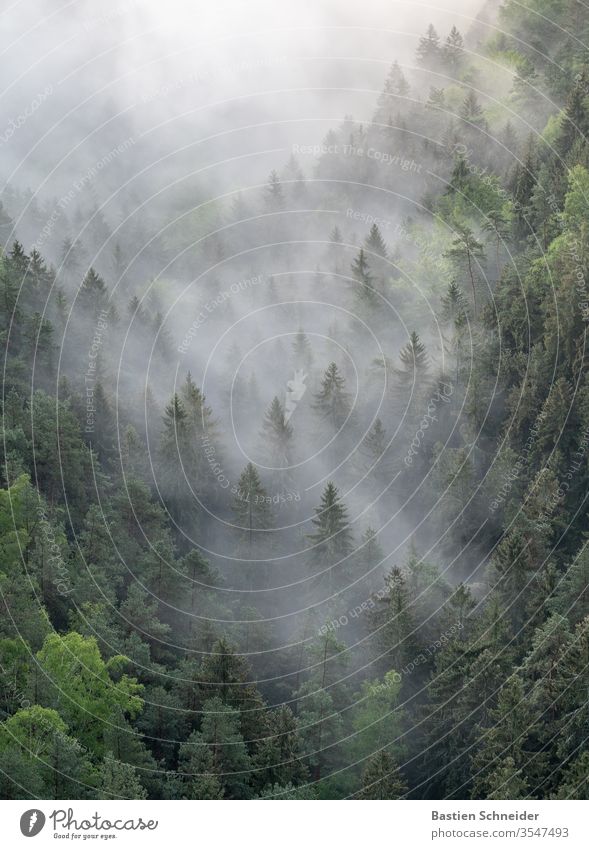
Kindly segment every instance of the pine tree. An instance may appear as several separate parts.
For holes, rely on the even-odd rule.
[[[311,562],[318,568],[329,568],[329,586],[333,587],[333,566],[348,556],[352,550],[352,534],[350,529],[347,511],[340,498],[338,490],[333,483],[329,482],[326,486],[321,498],[320,505],[315,508],[315,517],[311,520],[316,530],[306,537],[311,548],[310,553]],[[340,563],[337,569],[341,569]]]
[[[98,790],[101,798],[110,799],[143,799],[147,798],[147,792],[138,779],[135,768],[128,764],[116,760],[111,752],[107,752],[99,769]]]
[[[565,159],[579,139],[586,140],[589,133],[589,113],[586,107],[586,99],[589,82],[589,74],[585,68],[579,78],[570,90],[563,115],[561,120],[560,131],[556,146],[560,155]]]
[[[435,68],[440,58],[440,39],[434,26],[430,23],[427,29],[425,36],[420,37],[416,53],[416,57],[419,64],[426,68],[431,70]]]
[[[80,303],[84,304],[91,312],[95,313],[105,308],[108,294],[106,285],[104,281],[96,272],[92,267],[85,276],[80,288],[79,296]]]
[[[405,573],[395,565],[385,579],[386,594],[380,597],[373,615],[374,625],[374,640],[380,654],[384,655],[382,662],[386,663],[386,669],[401,672],[406,664],[417,653],[411,634],[414,628]]]
[[[268,464],[278,470],[285,470],[291,465],[292,456],[293,427],[286,421],[284,408],[276,396],[265,415],[262,432],[262,438],[268,460]]]
[[[193,380],[189,370],[182,386],[180,395],[187,417],[187,425],[195,441],[201,442],[205,438],[213,442],[219,443],[219,433],[218,424],[214,418],[212,409],[206,402],[206,398]]]
[[[48,270],[44,260],[37,249],[33,249],[30,255],[30,259],[27,276],[34,289],[47,297],[49,291],[46,291],[51,284],[51,274]]]
[[[261,482],[257,469],[252,463],[248,463],[240,477],[237,486],[237,491],[233,503],[233,511],[241,532],[247,534],[249,545],[251,549],[256,531],[268,529],[272,526],[272,514],[269,497]]]
[[[513,81],[513,91],[514,97],[518,105],[525,105],[534,98],[537,93],[535,90],[538,84],[538,76],[533,62],[528,56],[524,56],[518,61],[517,72]]]
[[[427,108],[434,109],[445,110],[446,106],[445,95],[445,90],[442,88],[437,88],[431,85],[426,106]]]
[[[16,239],[8,255],[11,270],[16,281],[21,285],[23,283],[29,267],[30,261],[21,243]]]
[[[383,258],[387,258],[387,249],[383,238],[377,225],[373,224],[371,227],[369,235],[365,241],[366,248],[373,253],[374,253]],[[360,266],[358,268],[359,273],[361,273]],[[360,257],[356,261],[358,264]]]
[[[377,418],[372,428],[366,436],[363,442],[363,445],[368,455],[369,461],[371,465],[383,462],[384,456],[387,446],[386,432],[379,417]]]
[[[425,375],[429,366],[429,357],[425,347],[416,331],[411,331],[409,342],[400,350],[399,357],[401,364],[401,368],[397,370],[398,377],[403,384],[421,380]]]
[[[467,315],[468,307],[466,299],[456,280],[453,279],[449,284],[445,295],[442,296],[442,318],[445,323],[454,325],[457,320],[463,316]]]
[[[451,30],[442,49],[442,59],[447,68],[452,74],[456,74],[460,67],[464,56],[464,41],[462,36],[456,26],[452,26]]]
[[[368,800],[388,800],[399,799],[405,796],[408,791],[407,784],[402,775],[392,756],[385,751],[381,751],[371,758],[362,774],[362,790],[357,794],[359,799]]]
[[[189,798],[219,798],[222,794],[224,798],[234,799],[247,798],[251,769],[251,760],[240,729],[240,714],[217,698],[213,698],[203,703],[203,717],[200,731],[192,733],[186,742],[181,745],[179,757],[180,770],[187,775],[188,792]]]
[[[301,706],[299,719],[301,727],[305,729],[305,733],[301,736],[303,751],[309,764],[313,781],[319,783],[325,769],[333,766],[337,761],[337,743],[342,737],[342,720],[337,709],[332,689],[327,689],[319,684],[314,678],[304,684],[296,694]],[[323,645],[328,646],[329,642],[326,638]]]
[[[385,115],[389,115],[398,98],[403,98],[407,96],[409,92],[409,86],[397,61],[395,61],[391,67],[384,84],[383,90],[378,99],[378,110]]]
[[[476,238],[472,230],[466,225],[458,225],[455,228],[457,235],[450,247],[445,254],[453,263],[458,271],[467,273],[473,296],[473,311],[475,319],[477,315],[477,301],[476,292],[480,266],[484,263],[485,257],[483,246]]]
[[[311,345],[307,336],[302,329],[299,329],[295,336],[292,347],[295,369],[302,370],[308,375],[311,371],[313,364],[313,353]]]
[[[481,743],[479,749],[473,757],[473,770],[474,778],[473,798],[509,798],[509,796],[494,795],[502,792],[502,783],[512,790],[526,785],[519,773],[525,767],[530,754],[528,750],[530,746],[528,738],[533,724],[533,717],[521,678],[513,674],[502,686],[496,708],[489,711],[490,726],[481,730]],[[515,785],[516,779],[522,785]]]
[[[330,242],[335,245],[339,245],[343,242],[343,238],[340,229],[336,224],[330,234]]]
[[[554,613],[533,634],[530,648],[521,667],[521,672],[527,691],[527,703],[538,721],[536,736],[541,744],[546,746],[557,738],[567,724],[565,717],[574,715],[586,701],[586,682],[578,674],[578,664],[575,660],[577,649],[581,649],[579,661],[587,650],[586,621],[580,625],[577,633],[572,633],[568,619]],[[560,745],[566,745],[562,739]]]
[[[554,599],[549,602],[553,610],[568,618],[571,622],[575,624],[589,616],[589,546],[586,542],[580,551],[568,566],[558,585]]]
[[[566,800],[587,800],[589,797],[589,752],[585,751],[580,754],[577,758],[570,761],[563,770],[559,781],[559,785],[555,795],[551,798]]]
[[[528,799],[528,785],[520,770],[516,766],[512,758],[508,757],[500,760],[488,779],[487,799],[507,800]]]
[[[305,194],[306,187],[304,175],[294,155],[291,155],[283,172],[283,178],[285,182],[289,184],[289,193],[295,201],[300,200]]]
[[[500,209],[497,209],[487,212],[485,221],[483,225],[483,230],[488,233],[495,241],[495,253],[497,277],[499,278],[501,272],[500,265],[500,255],[501,245],[504,244],[510,232],[510,221],[504,211]]]
[[[188,424],[188,417],[184,406],[179,396],[175,394],[164,410],[162,431],[159,444],[159,456],[161,472],[161,489],[165,500],[166,508],[175,519],[179,519],[185,515],[187,506],[185,500],[187,495],[186,476],[191,473],[192,469],[186,469],[184,462],[188,463],[190,455],[191,442]]]
[[[335,429],[339,429],[344,423],[350,412],[349,396],[345,389],[345,379],[340,374],[337,366],[333,361],[328,367],[321,382],[321,389],[315,396],[314,408],[321,414],[324,419],[328,420]]]
[[[530,231],[530,225],[527,219],[528,208],[532,198],[537,181],[538,163],[534,138],[530,135],[525,148],[522,165],[517,161],[511,180],[515,213],[516,232],[522,237],[528,236]]]
[[[256,779],[263,785],[280,785],[285,786],[299,783],[307,778],[308,773],[301,757],[302,752],[298,723],[291,709],[284,705],[276,709],[269,711],[267,716],[268,728],[268,736],[258,744],[255,760],[255,765],[258,770],[262,766],[262,773],[256,773]]]
[[[464,100],[460,110],[460,117],[471,126],[482,127],[486,124],[484,117],[483,111],[478,101],[475,91],[470,89]]]
[[[94,405],[96,409],[94,424],[94,430],[92,434],[92,444],[105,468],[109,468],[114,460],[117,437],[116,417],[103,385],[101,381],[97,381],[94,390]]]
[[[266,206],[270,212],[279,212],[284,208],[285,204],[283,189],[278,173],[275,170],[271,171],[265,191]]]
[[[352,274],[357,284],[354,288],[354,293],[359,304],[363,307],[373,307],[377,305],[377,300],[374,288],[374,283],[369,264],[363,249],[360,249],[359,253],[351,265]]]

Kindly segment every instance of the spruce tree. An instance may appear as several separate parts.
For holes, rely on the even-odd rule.
[[[468,307],[466,299],[456,280],[453,279],[449,284],[446,292],[442,297],[442,318],[444,322],[453,325],[458,319],[467,314]]]
[[[567,800],[587,800],[589,797],[589,752],[584,751],[576,758],[567,763],[559,778],[559,784],[555,793],[552,798]]]
[[[589,113],[586,106],[587,92],[589,84],[589,74],[584,68],[579,78],[570,90],[560,125],[560,131],[557,141],[557,150],[564,159],[569,154],[579,139],[586,141],[589,131]]]
[[[385,579],[386,594],[380,596],[373,614],[374,629],[374,641],[379,654],[384,655],[381,660],[381,664],[388,670],[392,669],[401,674],[407,661],[416,655],[416,648],[411,634],[414,628],[406,577],[402,569],[395,565]]]
[[[278,470],[285,470],[292,463],[292,452],[293,428],[286,420],[284,408],[277,397],[274,398],[264,417],[262,432],[262,437],[266,455],[268,459],[268,464]]]
[[[357,284],[354,288],[354,293],[358,304],[362,307],[372,307],[376,306],[378,302],[375,294],[373,277],[370,270],[369,262],[363,249],[360,249],[359,253],[351,265],[352,274]]]
[[[362,789],[357,795],[359,799],[368,800],[390,800],[403,798],[408,791],[408,786],[392,756],[384,750],[372,756],[362,774]]]
[[[239,479],[233,503],[233,510],[236,522],[239,526],[241,533],[246,535],[251,549],[256,531],[264,530],[272,527],[272,513],[269,497],[261,482],[257,469],[252,463],[248,463]]]
[[[349,395],[345,390],[345,380],[339,371],[336,363],[332,362],[325,371],[320,390],[315,396],[314,408],[320,413],[323,418],[330,422],[334,429],[339,429],[344,423],[350,411]]]
[[[294,155],[291,155],[284,169],[283,174],[284,182],[288,184],[288,192],[294,201],[300,201],[304,196],[306,187],[305,182],[304,175]]]
[[[435,68],[440,58],[440,39],[434,26],[430,23],[427,29],[425,36],[420,37],[416,53],[416,57],[419,64],[430,70]]]
[[[471,126],[480,127],[484,126],[485,122],[483,111],[478,101],[475,91],[470,89],[464,100],[460,110],[460,115],[463,120],[464,121]]]
[[[240,717],[239,712],[226,705],[217,697],[203,703],[203,717],[200,731],[192,733],[186,742],[181,745],[179,761],[181,772],[185,773],[190,798],[219,798],[236,799],[247,798],[251,769],[251,760],[240,727]]]
[[[340,229],[336,224],[330,234],[330,242],[335,245],[341,244],[343,242],[343,238]]]
[[[521,678],[513,674],[503,685],[498,697],[497,706],[489,711],[490,726],[480,729],[481,742],[473,757],[472,769],[474,775],[473,798],[503,798],[500,796],[490,796],[494,792],[500,792],[500,775],[509,783],[509,777],[524,769],[531,754],[529,736],[533,726],[533,716]]]
[[[204,438],[216,444],[218,450],[219,434],[219,426],[214,417],[212,409],[206,402],[206,398],[193,380],[189,370],[181,388],[180,397],[187,415],[187,424],[195,443],[201,443]],[[194,446],[196,450],[200,450],[200,444]]]
[[[460,67],[464,56],[464,41],[462,35],[454,24],[441,51],[442,59],[447,68],[452,74],[456,74]]]
[[[538,169],[538,162],[534,137],[530,135],[523,153],[523,163],[517,162],[511,177],[514,207],[516,211],[515,216],[515,233],[521,238],[526,238],[530,233],[530,224],[528,220],[528,207],[531,202],[537,181]]]
[[[467,274],[473,297],[473,312],[476,319],[477,313],[477,287],[480,274],[480,266],[486,261],[483,246],[468,226],[464,224],[458,224],[455,228],[457,234],[450,247],[445,254],[452,262],[458,271]]]
[[[373,224],[371,227],[369,235],[365,241],[366,248],[372,252],[383,258],[387,258],[387,249],[383,238],[377,225]]]
[[[312,564],[319,568],[329,568],[329,584],[331,589],[333,582],[333,571],[331,567],[348,556],[352,550],[352,534],[350,529],[347,511],[340,498],[338,490],[333,483],[329,482],[326,486],[321,498],[319,506],[315,508],[315,517],[311,520],[316,530],[307,536],[307,540],[310,547],[309,553]],[[342,569],[340,564],[337,569]]]
[[[278,173],[274,170],[270,173],[267,185],[265,189],[265,197],[267,209],[271,212],[279,212],[284,208],[285,202],[283,190]]]
[[[171,400],[165,408],[163,419],[163,427],[159,447],[159,456],[161,471],[161,486],[167,508],[173,517],[178,519],[185,514],[186,482],[185,476],[187,472],[184,463],[188,458],[191,445],[187,413],[179,396],[175,393]]]
[[[107,752],[99,769],[98,784],[98,790],[101,798],[110,799],[143,799],[147,798],[147,792],[140,782],[135,769],[132,765],[116,760],[111,752]]]
[[[418,381],[425,376],[429,366],[429,357],[425,347],[416,331],[411,331],[409,342],[403,347],[399,353],[399,359],[401,364],[401,368],[397,370],[398,378],[405,384]]]
[[[311,345],[308,338],[302,329],[299,329],[295,336],[292,348],[295,368],[298,370],[303,370],[306,374],[310,373],[313,363],[313,353]]]
[[[510,221],[505,212],[501,209],[495,209],[487,212],[485,221],[483,225],[483,230],[488,233],[495,243],[495,256],[497,277],[499,278],[501,272],[500,265],[500,257],[501,245],[505,243],[510,233]]]
[[[427,108],[434,109],[444,110],[446,106],[445,96],[445,92],[443,88],[437,88],[431,85],[426,106]]]
[[[384,84],[383,90],[379,96],[377,105],[378,105],[377,117],[380,112],[380,118],[386,123],[399,98],[405,98],[409,92],[409,86],[397,60],[392,65]]]
[[[82,282],[79,293],[79,300],[91,313],[95,313],[106,306],[108,295],[107,287],[103,279],[96,272],[93,268],[90,268]]]
[[[377,418],[372,428],[366,436],[363,442],[363,445],[368,456],[371,465],[383,462],[384,454],[387,447],[386,431],[383,426],[380,418]]]

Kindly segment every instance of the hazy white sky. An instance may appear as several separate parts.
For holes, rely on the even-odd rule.
[[[131,135],[143,138],[146,131],[164,151],[167,141],[179,146],[184,135],[205,135],[230,122],[235,124],[273,122],[276,133],[266,143],[279,143],[289,122],[309,120],[288,135],[302,142],[321,135],[347,112],[363,122],[370,119],[380,87],[393,59],[411,67],[418,37],[432,21],[443,38],[455,22],[464,33],[483,5],[476,0],[436,0],[426,3],[397,0],[300,0],[288,3],[277,0],[119,0],[102,4],[92,0],[19,0],[0,12],[3,42],[0,52],[0,131],[27,111],[40,92],[50,85],[51,94],[3,145],[2,171],[28,183],[35,172],[52,177],[90,163]]]

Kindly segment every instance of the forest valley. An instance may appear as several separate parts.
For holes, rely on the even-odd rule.
[[[317,146],[302,136],[265,184],[160,216],[156,238],[147,238],[140,212],[121,226],[93,206],[82,227],[75,211],[87,194],[57,206],[10,184],[2,191],[0,281],[3,370],[0,517],[0,795],[6,799],[444,799],[587,799],[589,768],[589,552],[587,548],[589,409],[586,339],[589,310],[589,14],[574,0],[507,0],[500,12],[500,28],[474,48],[456,26],[442,36],[431,25],[418,44],[414,71],[393,63],[369,124],[348,117]],[[489,66],[496,68],[495,97],[480,92]]]

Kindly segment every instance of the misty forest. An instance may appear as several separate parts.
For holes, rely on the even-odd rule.
[[[335,106],[298,130],[282,109],[280,92],[259,112],[243,97],[213,122],[197,106],[215,79],[149,84],[142,103],[153,123],[139,133],[122,109],[115,130],[106,106],[81,133],[91,146],[87,159],[61,183],[46,164],[23,152],[35,113],[51,129],[63,87],[36,79],[38,99],[5,111],[0,138],[0,298],[2,349],[0,536],[0,797],[7,799],[587,799],[589,790],[589,548],[589,385],[586,345],[589,305],[589,12],[578,0],[490,1],[476,18],[445,19],[444,29],[419,19],[407,62],[390,55],[379,69],[379,90],[364,91],[361,120],[346,109],[346,77]],[[285,143],[248,135],[247,125],[272,121],[275,108]],[[250,62],[271,89],[282,57],[270,52]],[[163,118],[164,101],[178,98],[186,112],[179,127]],[[50,150],[56,164],[75,146],[64,130]],[[246,78],[249,68],[236,62],[232,74]]]

